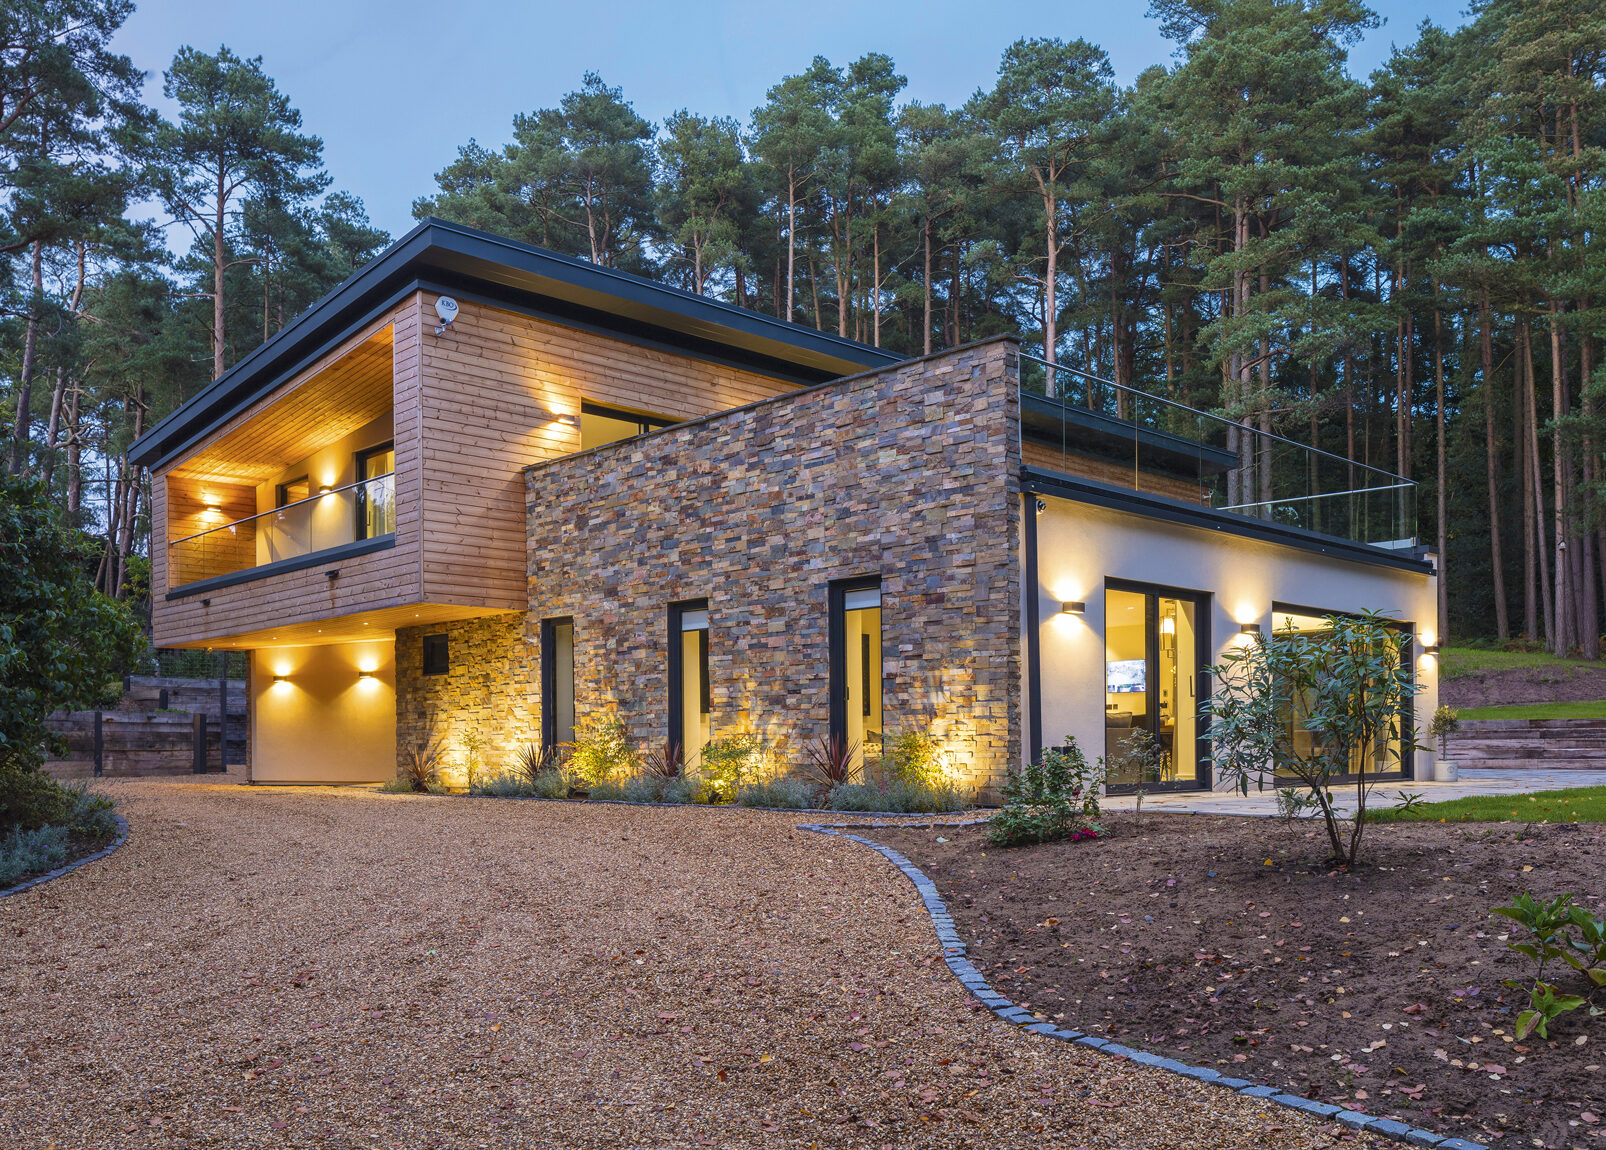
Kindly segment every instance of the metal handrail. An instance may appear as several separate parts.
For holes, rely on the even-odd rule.
[[[260,518],[279,515],[294,508],[367,485],[381,480],[394,477],[395,471],[373,476],[336,488],[321,490],[317,494],[285,505],[213,527],[169,542],[170,547],[219,531],[236,527]]]
[[[1242,510],[1248,508],[1283,505],[1297,502],[1341,497],[1350,495],[1371,494],[1392,490],[1416,487],[1416,481],[1404,481],[1400,483],[1373,488],[1363,488],[1301,496],[1292,496],[1284,498],[1223,506],[1218,510],[1231,511]]]
[[[1119,389],[1192,414],[1206,417],[1238,428],[1245,433],[1262,438],[1278,441],[1314,454],[1324,456],[1350,467],[1359,468],[1399,482],[1394,486],[1418,486],[1416,482],[1405,477],[1271,432],[1264,431],[1227,417],[1188,406],[1177,401],[1094,375],[1083,370],[1055,362],[1051,362],[1022,351],[1021,358],[1095,382]],[[1067,403],[1063,397],[1044,397],[1059,400],[1062,407],[1083,407],[1083,405]]]

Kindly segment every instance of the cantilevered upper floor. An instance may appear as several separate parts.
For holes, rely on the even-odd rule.
[[[897,360],[896,355],[477,231],[431,220],[424,223],[157,426],[135,445],[134,458],[152,469],[154,631],[160,646],[279,646],[359,639],[417,624],[525,608],[524,465]],[[443,323],[435,304],[444,295],[459,304],[453,322]]]

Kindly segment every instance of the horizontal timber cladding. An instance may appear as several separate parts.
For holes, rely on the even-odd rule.
[[[953,768],[974,785],[993,786],[1019,756],[1021,687],[1017,347],[1002,338],[849,378],[527,470],[529,618],[573,616],[576,712],[616,708],[639,746],[662,746],[667,737],[666,612],[670,602],[704,598],[709,601],[712,729],[715,736],[747,732],[762,736],[779,768],[801,766],[807,740],[826,734],[828,721],[827,585],[834,579],[879,574],[882,588],[883,703],[887,733],[924,727],[941,737]]]
[[[580,428],[555,417],[577,417],[583,400],[684,420],[782,394],[797,385],[738,369],[652,349],[549,321],[466,301],[449,328],[437,335],[432,296],[424,295],[411,332],[421,365],[419,448],[423,481],[422,578],[427,599],[521,609],[525,604],[525,544],[523,466],[579,450]],[[398,422],[398,473],[403,466]]]
[[[1195,504],[1201,503],[1205,489],[1196,481],[1173,476],[1147,469],[1139,470],[1130,465],[1084,453],[1027,440],[1023,444],[1023,461],[1026,465],[1172,498]]]
[[[522,614],[505,614],[477,619],[400,629],[396,632],[397,744],[398,769],[405,765],[410,752],[434,739],[439,743],[439,766],[449,783],[465,786],[464,769],[473,735],[479,736],[481,766],[490,774],[509,772],[521,747],[539,743],[539,652],[535,640],[540,626]],[[445,675],[423,675],[423,636],[446,634],[449,668]]]

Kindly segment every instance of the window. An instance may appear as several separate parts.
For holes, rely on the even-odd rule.
[[[573,623],[571,618],[544,619],[541,624],[542,728],[542,745],[549,751],[573,742],[575,717]]]
[[[448,636],[444,634],[433,634],[424,636],[422,650],[422,673],[427,676],[438,675],[445,675],[449,673],[449,653]]]
[[[1360,747],[1353,752],[1350,775],[1341,777],[1353,779],[1360,773],[1388,778],[1409,778],[1409,754],[1402,757],[1400,740],[1396,737],[1377,744],[1369,750]],[[1326,616],[1347,614],[1302,607],[1288,607],[1274,603],[1272,614],[1272,642],[1281,636],[1316,636],[1328,631]],[[1318,737],[1290,715],[1289,720],[1296,750],[1302,754],[1308,753]],[[1290,779],[1294,777],[1291,772],[1277,771],[1277,779]],[[1411,716],[1406,713],[1402,727],[1410,724]],[[1410,624],[1398,624],[1400,629],[1409,630]],[[1407,666],[1411,662],[1407,654]]]
[[[679,752],[685,767],[694,768],[699,764],[701,754],[711,735],[711,701],[709,659],[709,612],[707,599],[701,599],[672,604],[669,610],[669,753]]]
[[[304,475],[277,485],[275,504],[276,509],[307,499],[311,495],[308,476]]]
[[[1107,784],[1113,788],[1148,786],[1187,788],[1205,785],[1200,763],[1207,751],[1201,740],[1200,693],[1204,677],[1203,654],[1209,648],[1201,633],[1206,616],[1202,597],[1178,591],[1109,582],[1105,597],[1105,667]],[[1164,757],[1147,772],[1132,759],[1135,731],[1148,731]]]
[[[395,533],[394,479],[395,451],[392,442],[356,453],[356,538],[360,540],[380,537]]]
[[[671,418],[632,412],[583,401],[581,412],[581,449],[586,450],[646,433],[657,428],[669,426],[678,421]]]
[[[880,749],[883,729],[882,702],[883,681],[880,579],[873,576],[831,583],[829,590],[830,698],[830,735],[840,745],[854,749],[854,767],[862,767],[866,752],[875,753]]]

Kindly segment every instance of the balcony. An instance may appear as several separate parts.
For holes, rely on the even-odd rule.
[[[235,519],[169,542],[167,560],[172,594],[180,596],[315,564],[330,555],[351,554],[388,545],[394,538],[396,522],[395,473],[391,471],[340,487],[322,488],[317,493],[291,499],[276,509]],[[222,507],[207,507],[200,518],[224,518]]]
[[[1057,364],[1022,355],[1021,386],[1022,457],[1028,466],[1155,494],[1269,524],[1391,551],[1411,551],[1417,544],[1416,483],[1401,476],[1220,416]],[[1056,397],[1045,395],[1049,375],[1056,376]]]

